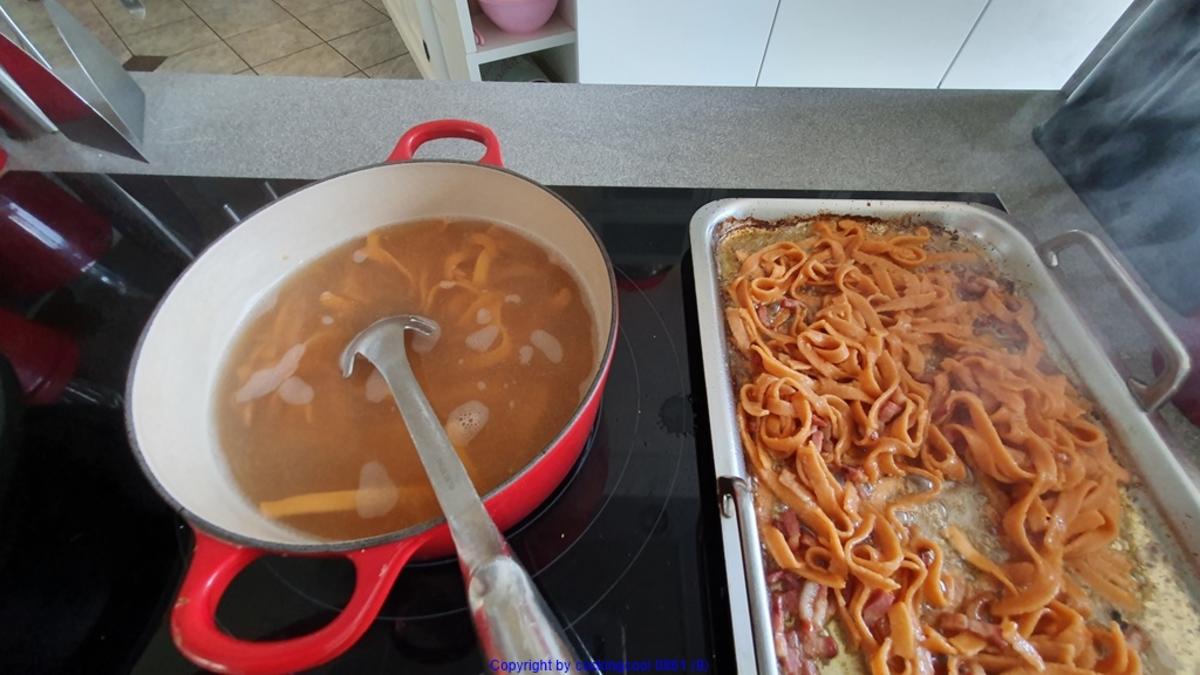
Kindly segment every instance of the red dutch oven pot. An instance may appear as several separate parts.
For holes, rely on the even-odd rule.
[[[410,559],[452,555],[453,546],[443,519],[425,522],[402,531],[368,539],[329,541],[295,531],[265,517],[238,491],[223,462],[213,423],[213,393],[224,353],[252,311],[289,273],[325,252],[383,225],[431,218],[454,217],[489,220],[511,226],[556,252],[559,260],[575,273],[595,321],[593,375],[577,409],[559,435],[517,474],[484,497],[487,509],[502,530],[510,527],[544,501],[577,460],[594,421],[614,351],[617,327],[616,289],[611,263],[598,237],[576,210],[538,183],[502,168],[499,143],[491,129],[469,121],[445,120],[421,124],[404,134],[385,164],[358,169],[303,188],[259,210],[216,242],[182,274],[158,307],[141,338],[128,384],[127,411],[131,441],[142,467],[161,495],[181,512],[195,530],[196,547],[171,616],[172,637],[183,654],[202,667],[221,672],[284,672],[316,667],[351,647],[372,623],[400,571]],[[275,641],[247,641],[225,633],[214,622],[222,593],[245,567],[263,555],[344,556],[356,566],[355,588],[347,605],[332,622],[307,636]],[[412,159],[422,142],[450,137],[476,140],[487,148],[479,163]]]

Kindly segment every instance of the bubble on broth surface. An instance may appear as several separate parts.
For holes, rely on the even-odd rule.
[[[373,370],[368,377],[365,386],[365,393],[367,400],[373,403],[377,403],[386,399],[390,392],[389,388],[381,373],[377,370]]]
[[[524,345],[518,349],[518,354],[519,362],[523,365],[527,365],[531,362],[534,352],[533,346],[528,345]]]
[[[481,391],[485,391],[487,386],[485,382],[481,381],[480,381],[478,382],[477,383],[477,388]]]
[[[321,323],[326,326],[334,324],[334,318],[330,315],[323,315],[321,318]]]
[[[479,324],[488,324],[492,319],[492,315],[490,311],[486,308],[480,308],[476,314],[476,322]]]
[[[430,321],[434,326],[434,330],[431,335],[427,335],[420,333],[414,333],[412,341],[412,347],[413,351],[422,354],[430,352],[435,347],[441,336],[441,325],[431,320]]]
[[[274,392],[281,384],[295,373],[305,350],[305,344],[301,343],[293,346],[273,365],[252,373],[243,386],[239,388],[235,396],[235,402],[240,403],[248,402]]]
[[[521,296],[518,294],[509,294],[505,296],[504,301],[508,303],[515,304],[520,304],[522,300]]]
[[[477,352],[484,352],[491,348],[499,334],[500,329],[498,325],[494,324],[484,327],[468,335],[465,340],[467,347]]]
[[[281,383],[278,389],[279,396],[286,403],[293,405],[306,405],[312,402],[315,393],[313,387],[297,376],[292,376]]]
[[[460,447],[466,446],[479,434],[486,425],[489,419],[489,409],[485,404],[477,400],[471,400],[457,407],[448,414],[445,426],[446,432],[453,445]]]
[[[399,499],[399,490],[388,474],[385,466],[376,460],[365,463],[360,471],[358,491],[356,495],[356,509],[359,516],[363,518],[375,518],[386,514],[393,509]]]
[[[543,330],[539,329],[533,331],[530,336],[530,342],[542,352],[551,362],[556,364],[561,362],[563,357],[563,350],[561,344],[554,336]]]
[[[352,257],[353,262],[358,263],[364,263],[367,259],[367,254],[364,250],[360,249],[353,252]]]

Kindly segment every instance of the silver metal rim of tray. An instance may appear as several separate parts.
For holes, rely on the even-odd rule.
[[[1200,469],[1170,447],[1156,427],[1153,411],[1177,389],[1191,366],[1185,349],[1130,276],[1097,238],[1082,231],[1071,231],[1035,246],[1004,212],[982,205],[957,202],[872,200],[736,198],[711,202],[694,213],[690,226],[699,325],[718,498],[721,510],[721,534],[738,672],[778,673],[778,666],[772,636],[761,545],[753,513],[753,497],[736,424],[722,298],[714,252],[719,240],[719,225],[731,218],[756,218],[765,222],[832,214],[892,219],[909,217],[965,235],[988,251],[1005,274],[1022,284],[1024,292],[1038,307],[1040,330],[1106,417],[1106,429],[1116,436],[1154,500],[1196,573],[1200,574]],[[1165,353],[1168,367],[1156,383],[1145,384],[1124,378],[1073,306],[1051,269],[1057,266],[1057,252],[1073,244],[1085,246],[1118,287]]]

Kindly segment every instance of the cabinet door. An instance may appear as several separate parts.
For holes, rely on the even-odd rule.
[[[578,0],[577,21],[579,80],[585,83],[707,85],[755,85],[778,0]]]
[[[1060,89],[1132,2],[1125,0],[992,0],[942,83],[945,88],[1032,89]]]
[[[985,0],[781,0],[758,84],[764,86],[902,88],[936,88],[984,7]]]

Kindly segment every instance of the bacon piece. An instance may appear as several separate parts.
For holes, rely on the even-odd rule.
[[[773,597],[774,605],[773,610],[780,615],[781,620],[792,613],[796,608],[799,596],[799,591],[792,589],[777,592]]]
[[[811,659],[828,660],[837,655],[838,651],[837,645],[833,638],[823,631],[819,632],[811,623],[803,622],[799,631],[799,638],[805,656]]]
[[[961,294],[968,299],[976,299],[986,293],[989,289],[996,290],[1000,290],[999,284],[995,281],[989,278],[977,275],[967,279],[960,286]]]
[[[879,590],[875,590],[864,606],[862,612],[863,619],[867,626],[872,627],[878,622],[886,616],[895,599],[893,592]]]
[[[756,311],[759,319],[763,325],[769,328],[773,326],[773,317],[767,305],[760,305]]]
[[[864,470],[857,466],[848,465],[843,467],[843,469],[848,479],[855,483],[864,484],[868,482],[869,478]]]
[[[766,578],[768,585],[779,589],[779,592],[798,589],[800,584],[798,576],[786,570],[777,569],[767,574]]]
[[[821,450],[823,448],[825,439],[823,431],[820,429],[814,429],[810,435],[809,439],[813,445],[817,450]]]
[[[799,590],[800,587],[803,580],[797,575],[791,572],[784,570],[782,585],[783,590]]]
[[[777,655],[782,659],[787,652],[786,633],[786,618],[788,615],[785,593],[775,593],[772,597],[772,609],[771,616],[774,642]]]
[[[1002,648],[1008,646],[999,626],[978,619],[972,618],[962,613],[943,613],[938,622],[939,628],[945,632],[956,633],[965,631],[972,633],[986,640],[994,646]]]
[[[824,588],[821,585],[812,581],[805,581],[805,582],[800,592],[797,607],[797,614],[802,621],[811,624],[814,619],[814,605],[818,592]]]
[[[830,606],[828,589],[822,587],[820,591],[817,595],[813,607],[813,622],[818,629],[823,628],[828,621]]]
[[[818,543],[815,535],[807,527],[802,527],[801,534],[801,543],[804,548],[815,547]]]
[[[837,643],[821,628],[829,615],[828,588],[817,583],[805,580],[800,588],[774,592],[772,596],[772,611],[773,639],[781,670],[784,674],[807,675],[820,675],[815,659],[826,660],[837,655]],[[769,579],[773,582],[788,583],[787,579],[799,579],[794,575],[785,572],[785,576],[774,576]],[[794,617],[794,622],[789,627],[789,617]]]
[[[803,656],[803,649],[798,637],[797,632],[793,630],[788,632],[785,639],[785,649],[782,655],[784,669],[784,673],[791,675],[791,674],[802,675],[802,670],[805,660]]]
[[[788,509],[779,516],[778,521],[785,536],[789,547],[794,551],[799,549],[801,538],[801,524],[797,514],[793,510]]]
[[[889,400],[880,407],[878,420],[882,424],[887,424],[899,414],[903,410],[903,406],[891,400]]]

